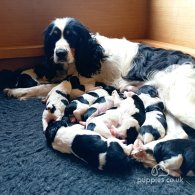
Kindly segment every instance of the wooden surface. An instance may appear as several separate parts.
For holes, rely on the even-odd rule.
[[[149,19],[148,38],[154,40],[183,46],[191,48],[195,48],[195,0],[150,0],[149,9]]]
[[[90,0],[42,0],[0,0],[0,18],[1,22],[0,39],[0,59],[4,58],[20,56],[25,57],[32,52],[32,56],[37,56],[37,53],[40,53],[38,46],[42,44],[43,40],[43,32],[46,26],[53,20],[58,17],[65,17],[69,16],[74,17],[80,20],[94,32],[99,32],[107,36],[114,37],[122,37],[124,36],[128,38],[143,38],[146,33],[147,0],[100,0],[96,1]]]
[[[178,45],[174,44],[167,43],[153,40],[149,39],[141,39],[137,40],[133,40],[131,41],[138,42],[150,45],[154,47],[167,49],[174,50],[178,50],[191,55],[195,57],[195,49],[191,48]]]
[[[70,0],[30,0],[0,0],[0,22],[1,26],[0,35],[0,69],[6,68],[11,69],[15,69],[22,66],[28,66],[38,62],[43,54],[43,49],[42,45],[43,41],[43,32],[46,26],[54,19],[58,17],[75,17],[84,23],[93,32],[99,32],[104,35],[110,37],[125,37],[130,40],[137,39],[156,47],[161,47],[169,49],[178,49],[194,56],[195,42],[195,0],[119,0]]]
[[[28,57],[26,58],[16,58],[4,59],[0,59],[0,70],[6,69],[7,70],[15,70],[19,68],[32,68],[35,64],[39,64],[39,63],[43,62],[43,57]]]

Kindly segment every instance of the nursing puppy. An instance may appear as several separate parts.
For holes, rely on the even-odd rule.
[[[142,101],[135,93],[131,92],[126,92],[125,94],[127,98],[123,100],[121,100],[119,107],[112,109],[106,111],[105,113],[86,121],[86,129],[92,130],[100,134],[105,138],[116,137],[123,139],[126,139],[127,143],[127,144],[132,143],[133,143],[136,138],[138,134],[137,132],[138,130],[145,120],[145,110],[144,105]]]
[[[141,126],[138,137],[144,142],[144,144],[148,143],[154,140],[160,139],[160,138],[164,137],[166,132],[167,126],[166,118],[164,112],[164,105],[160,98],[158,97],[158,93],[156,89],[152,86],[148,85],[143,85],[137,92],[137,93],[144,103],[146,111],[146,119],[142,126]]]
[[[67,81],[63,81],[61,84],[61,89],[58,85],[58,88],[54,87],[49,93],[46,100],[46,107],[43,112],[42,116],[42,120],[43,130],[45,131],[50,121],[57,121],[61,120],[64,115],[64,111],[66,107],[69,103],[69,96],[70,92],[72,89],[71,83]],[[63,85],[65,85],[68,87],[64,88],[63,89]]]
[[[82,95],[78,97],[74,100],[66,107],[65,112],[65,116],[69,116],[74,115],[78,122],[82,120],[82,116],[96,100],[100,97],[109,96],[115,88],[111,87],[104,87],[104,89],[98,89],[90,91],[89,92]]]
[[[89,121],[96,116],[100,115],[100,114],[104,113],[109,109],[113,107],[118,107],[120,103],[122,97],[118,94],[116,90],[115,89],[112,93],[112,95],[99,97],[89,108],[85,113],[84,112],[83,119],[84,121],[89,120]]]
[[[195,176],[195,140],[181,139],[172,139],[174,140],[170,140],[162,142],[157,143],[153,149],[153,150],[149,149],[143,150],[135,154],[133,154],[133,157],[138,160],[138,159],[149,166],[149,167],[153,167],[154,165],[158,164],[160,168],[169,174],[175,177],[179,177],[180,175]],[[136,143],[134,144],[134,148],[139,147],[140,149],[143,148],[141,141],[136,140]]]
[[[131,158],[130,160],[129,154],[130,155],[132,149],[132,145],[128,146],[124,144],[119,140],[115,138],[106,139],[101,136],[97,133],[89,130],[85,130],[83,126],[78,124],[73,125],[68,127],[69,123],[67,119],[66,121],[59,121],[51,122],[45,131],[45,135],[47,140],[49,144],[51,144],[52,148],[66,154],[72,154],[96,168],[100,170],[116,171],[120,171],[125,170],[129,167]]]

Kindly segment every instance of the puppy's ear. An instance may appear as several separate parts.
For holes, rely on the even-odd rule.
[[[161,110],[165,110],[165,106],[164,106],[163,102],[159,102],[158,105],[159,106]]]
[[[101,67],[101,62],[105,60],[106,56],[104,55],[104,51],[102,47],[97,41],[95,38],[89,31],[86,27],[79,22],[77,21],[73,21],[75,22],[72,27],[72,28],[75,33],[77,37],[77,42],[75,45],[75,62],[77,71],[83,76],[87,77],[91,77],[92,75],[97,73],[100,71]]]

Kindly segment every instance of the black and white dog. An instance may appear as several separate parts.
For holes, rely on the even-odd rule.
[[[131,42],[125,39],[110,38],[97,34],[92,34],[82,23],[75,19],[66,17],[68,18],[58,18],[51,23],[45,31],[44,48],[48,66],[51,73],[55,75],[56,69],[62,68],[69,75],[81,75],[85,78],[80,84],[84,84],[90,80],[95,81],[102,82],[108,85],[114,86],[123,90],[131,86],[136,87],[143,84],[148,83],[154,86],[158,89],[159,95],[168,111],[180,121],[195,129],[195,119],[194,121],[195,111],[195,59],[189,55],[180,52],[154,48],[149,46],[137,43]],[[40,96],[43,88],[46,89],[45,85],[39,85],[34,88],[26,89],[6,89],[6,93],[9,95],[20,98],[27,96]]]

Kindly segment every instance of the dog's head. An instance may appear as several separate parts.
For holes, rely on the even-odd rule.
[[[86,27],[77,20],[73,18],[58,18],[51,23],[45,31],[45,35],[44,44],[45,52],[47,59],[49,65],[53,67],[63,67],[65,70],[69,64],[75,63],[77,71],[82,75],[88,77],[99,72],[101,68],[101,61],[103,61],[106,56],[104,56],[103,49],[97,42],[93,35],[89,31]]]

